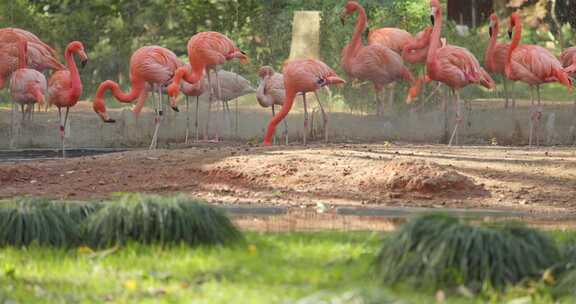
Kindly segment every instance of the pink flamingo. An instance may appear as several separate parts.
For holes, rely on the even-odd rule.
[[[480,84],[490,89],[495,86],[494,81],[480,65],[474,55],[467,50],[463,48],[446,44],[441,46],[442,15],[441,6],[439,0],[431,0],[431,4],[432,14],[431,19],[434,27],[426,63],[427,75],[429,79],[441,82],[451,88],[456,98],[456,123],[449,142],[450,146],[456,137],[459,126],[462,121],[460,110],[460,101],[459,90],[462,88],[471,84]]]
[[[509,97],[511,94],[512,103],[512,107],[515,107],[515,102],[512,86],[512,94],[509,93],[508,86],[508,82],[506,77],[505,70],[508,52],[510,47],[510,43],[499,43],[497,42],[499,31],[499,20],[496,14],[494,12],[490,17],[489,33],[490,37],[490,41],[487,49],[485,53],[485,65],[486,69],[489,73],[501,75],[504,87],[505,101],[505,108],[509,108]]]
[[[414,38],[405,44],[402,49],[401,53],[403,60],[412,64],[425,64],[428,53],[432,31],[434,27],[430,26],[417,33]]]
[[[43,105],[45,100],[45,94],[47,87],[46,79],[43,74],[36,70],[27,68],[27,43],[24,39],[18,42],[19,52],[18,69],[12,73],[10,84],[10,91],[13,103],[21,104],[22,120],[24,122],[25,114],[24,105],[32,105],[36,103]],[[12,112],[14,114],[14,107]],[[14,123],[12,120],[12,127]]]
[[[58,109],[58,115],[60,124],[59,128],[60,134],[63,158],[65,158],[65,130],[68,120],[68,116],[70,108],[76,105],[83,91],[82,83],[78,69],[74,60],[73,55],[75,54],[80,58],[82,67],[87,63],[88,57],[81,42],[74,41],[68,44],[65,53],[65,58],[68,69],[55,72],[49,79],[49,105],[55,105]],[[62,108],[66,108],[64,119],[62,121]]]
[[[32,33],[16,28],[4,28],[0,30],[0,89],[4,88],[6,81],[10,76],[18,67],[19,50],[18,41],[27,41],[27,67],[37,70],[41,72],[47,69],[60,70],[66,68],[56,59],[55,50],[43,42]]]
[[[209,107],[211,107],[214,96],[213,88],[211,81],[210,70],[215,70],[217,66],[224,64],[226,61],[238,58],[242,64],[248,64],[249,58],[226,36],[217,32],[201,32],[191,37],[187,45],[189,61],[191,68],[182,67],[177,70],[173,80],[168,89],[168,95],[174,98],[177,97],[180,91],[180,83],[182,79],[192,84],[194,84],[202,80],[205,74],[207,74],[209,91]],[[219,78],[216,75],[216,81],[219,94],[221,89]],[[218,134],[215,139],[218,141]]]
[[[285,95],[284,104],[280,112],[273,117],[270,122],[264,140],[264,145],[268,146],[272,144],[272,139],[275,133],[276,127],[287,115],[291,109],[295,98],[298,93],[303,93],[304,113],[304,143],[306,146],[306,141],[308,122],[308,116],[306,98],[305,93],[310,92],[315,92],[321,88],[328,85],[335,85],[347,83],[343,79],[339,77],[333,70],[324,63],[318,60],[310,59],[306,60],[295,60],[286,62],[283,68],[283,72],[285,88]]]
[[[150,149],[155,149],[157,145],[158,134],[163,113],[162,108],[162,87],[170,82],[177,68],[184,65],[171,50],[157,46],[147,46],[139,49],[132,56],[130,62],[130,72],[131,90],[127,93],[122,92],[119,85],[115,82],[108,80],[100,84],[93,102],[93,109],[101,118],[106,123],[113,123],[116,121],[109,118],[106,109],[104,98],[106,91],[111,90],[114,97],[120,102],[127,103],[131,103],[144,93],[146,88],[146,83],[150,84],[155,88],[158,93],[158,99],[155,105],[156,109],[155,126],[155,130]],[[174,104],[172,107],[174,111],[178,112],[179,110]]]
[[[563,69],[562,65],[556,57],[545,48],[535,45],[520,44],[522,33],[522,25],[519,13],[513,13],[510,18],[510,23],[509,36],[513,36],[512,43],[508,51],[505,69],[506,76],[511,80],[524,82],[531,86],[531,96],[532,108],[530,130],[529,146],[532,146],[533,136],[538,126],[542,116],[540,86],[545,83],[558,82],[567,87],[570,92],[572,89],[572,85],[567,73]],[[534,103],[533,90],[536,86],[538,107],[535,109]],[[537,134],[537,145],[539,139]]]
[[[264,66],[259,69],[258,75],[261,79],[260,83],[257,89],[256,95],[258,103],[264,108],[271,107],[273,118],[275,115],[275,105],[282,106],[284,105],[285,94],[284,79],[282,74],[275,72],[273,68],[269,66]],[[285,132],[284,130],[285,142],[288,146],[288,130],[287,121],[284,119]],[[274,136],[274,141],[276,141],[276,136]]]
[[[389,48],[378,44],[363,46],[361,40],[361,35],[367,26],[367,18],[365,10],[360,4],[354,1],[349,1],[344,8],[340,16],[343,24],[344,24],[346,17],[358,11],[358,16],[353,36],[351,42],[343,49],[341,62],[344,69],[351,77],[363,80],[368,80],[374,83],[376,94],[377,104],[380,104],[379,95],[385,85],[392,83],[398,80],[405,80],[413,84],[414,89],[409,94],[413,96],[418,94],[419,86],[409,70],[404,66],[403,61],[400,55]]]

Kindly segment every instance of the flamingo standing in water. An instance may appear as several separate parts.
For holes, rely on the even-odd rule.
[[[157,46],[147,46],[139,49],[132,56],[130,62],[130,72],[131,90],[127,93],[122,92],[118,83],[108,80],[100,84],[93,102],[93,109],[101,118],[106,123],[113,123],[116,121],[109,118],[105,108],[104,96],[107,90],[111,90],[114,97],[120,102],[127,103],[131,103],[144,93],[146,88],[147,83],[153,86],[158,93],[158,99],[156,103],[155,132],[149,149],[155,149],[157,145],[158,134],[163,113],[162,108],[162,87],[170,82],[177,68],[184,65],[171,50]],[[177,112],[180,110],[173,104],[172,109]]]
[[[449,142],[451,146],[456,137],[459,126],[462,121],[460,110],[460,101],[459,90],[462,88],[471,84],[480,84],[490,89],[495,86],[494,81],[480,65],[477,59],[466,49],[459,47],[446,44],[441,46],[442,16],[441,6],[439,0],[430,0],[432,13],[431,18],[434,27],[431,36],[431,42],[426,62],[427,76],[429,79],[441,82],[451,88],[456,98],[456,123]]]
[[[339,77],[333,70],[324,63],[318,60],[310,59],[306,60],[298,60],[288,61],[283,68],[283,73],[285,89],[285,96],[284,103],[280,112],[275,115],[270,122],[264,140],[264,145],[268,146],[272,144],[272,139],[276,131],[276,127],[287,115],[291,109],[295,98],[298,93],[303,93],[304,113],[304,143],[306,146],[306,141],[308,122],[308,116],[305,92],[315,92],[325,86],[342,84],[346,83],[343,79]]]
[[[18,69],[12,73],[10,84],[10,92],[13,103],[17,103],[21,106],[22,122],[24,121],[26,113],[24,109],[25,105],[32,105],[36,103],[43,105],[45,100],[45,93],[47,88],[47,84],[45,76],[37,70],[27,68],[27,43],[24,39],[18,42],[19,52]],[[12,113],[14,113],[14,106],[13,109]],[[12,120],[12,127],[14,123]]]
[[[358,11],[358,16],[353,36],[351,42],[343,49],[341,62],[344,69],[351,77],[363,80],[368,80],[374,83],[376,94],[377,104],[380,104],[378,95],[382,91],[383,86],[394,82],[398,80],[405,80],[413,84],[414,89],[410,93],[411,97],[417,95],[419,87],[411,73],[404,65],[401,56],[390,48],[377,44],[363,46],[361,40],[361,35],[367,26],[367,18],[365,10],[360,4],[354,1],[349,1],[344,8],[340,16],[343,24],[344,24],[346,17]]]
[[[201,32],[191,37],[187,46],[190,66],[192,67],[189,69],[185,67],[179,68],[176,72],[173,80],[168,89],[169,96],[176,98],[180,91],[180,83],[182,79],[192,84],[194,84],[202,80],[205,74],[207,75],[210,91],[209,113],[210,112],[214,95],[211,82],[210,70],[215,70],[216,67],[225,63],[226,61],[238,58],[242,64],[248,64],[249,58],[226,36],[217,32]],[[218,77],[216,77],[218,91],[220,91],[221,85]],[[215,139],[218,140],[218,134]]]
[[[270,107],[272,111],[272,117],[276,116],[275,109],[275,105],[282,106],[284,105],[285,94],[284,79],[282,74],[275,72],[273,68],[269,66],[262,66],[259,70],[258,74],[261,79],[259,86],[258,86],[256,95],[259,105],[265,108]],[[284,130],[285,142],[288,146],[288,128],[287,121],[284,119],[285,132]],[[276,136],[274,136],[274,141],[276,141]]]
[[[509,99],[512,98],[512,107],[515,107],[515,100],[512,86],[512,92],[510,95],[508,88],[508,83],[505,70],[508,52],[510,47],[510,43],[499,43],[497,42],[499,31],[499,20],[496,14],[494,12],[490,17],[489,29],[490,41],[487,49],[485,53],[485,67],[488,72],[494,74],[501,75],[504,87],[505,103],[505,108],[509,108]]]
[[[68,120],[68,116],[70,108],[76,105],[83,91],[82,83],[79,72],[73,57],[74,53],[78,56],[81,62],[82,68],[87,63],[88,57],[81,42],[74,41],[68,44],[65,53],[65,58],[68,69],[55,72],[49,79],[49,105],[55,105],[58,109],[58,115],[60,124],[59,129],[60,134],[63,158],[65,158],[65,132]],[[62,108],[66,108],[64,119],[62,119]]]
[[[506,76],[513,81],[521,81],[527,83],[531,88],[531,96],[532,108],[530,118],[530,131],[529,146],[532,146],[534,133],[537,133],[542,114],[540,90],[540,86],[545,83],[558,82],[567,87],[570,92],[572,89],[572,85],[568,75],[563,69],[562,64],[551,52],[544,48],[536,45],[532,45],[520,44],[522,33],[522,26],[520,16],[516,11],[510,18],[510,22],[509,37],[513,36],[512,43],[508,51],[505,69]],[[535,108],[533,92],[535,86],[537,94],[537,106]],[[539,135],[537,134],[537,145],[539,140]]]

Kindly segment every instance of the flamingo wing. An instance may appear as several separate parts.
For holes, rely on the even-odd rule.
[[[370,31],[368,38],[368,45],[374,45],[378,44],[389,48],[398,53],[400,53],[406,44],[412,41],[413,37],[410,33],[404,30],[396,28],[381,28]]]
[[[70,100],[69,96],[72,85],[70,72],[67,70],[62,70],[54,73],[49,79],[48,85],[49,105],[68,106]]]
[[[360,49],[355,58],[352,67],[352,74],[361,80],[369,80],[379,84],[387,84],[403,78],[404,67],[402,59],[399,54],[389,48],[379,45],[370,45]]]

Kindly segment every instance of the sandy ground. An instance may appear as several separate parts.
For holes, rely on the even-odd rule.
[[[526,211],[536,215],[570,216],[576,213],[576,148],[548,148],[534,149],[495,147],[458,147],[415,145],[381,145],[347,144],[278,147],[268,148],[229,144],[199,144],[185,149],[149,151],[135,151],[63,160],[53,160],[0,163],[0,197],[30,195],[69,199],[87,199],[104,198],[115,192],[143,192],[166,193],[180,192],[201,197],[215,203],[286,205],[296,207],[314,207],[321,203],[328,207],[336,205],[368,206],[477,208]]]

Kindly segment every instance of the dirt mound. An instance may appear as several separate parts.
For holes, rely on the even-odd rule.
[[[364,180],[361,184],[362,188],[366,190],[375,190],[379,192],[388,192],[408,194],[413,193],[432,195],[446,195],[465,192],[470,193],[481,189],[472,179],[453,170],[449,170],[436,164],[424,161],[414,160],[405,160],[397,159],[387,162],[385,165],[367,169],[363,172]]]
[[[4,168],[0,168],[0,183],[20,182],[30,180],[34,175],[35,170],[27,166],[23,166],[19,168],[10,167]]]

